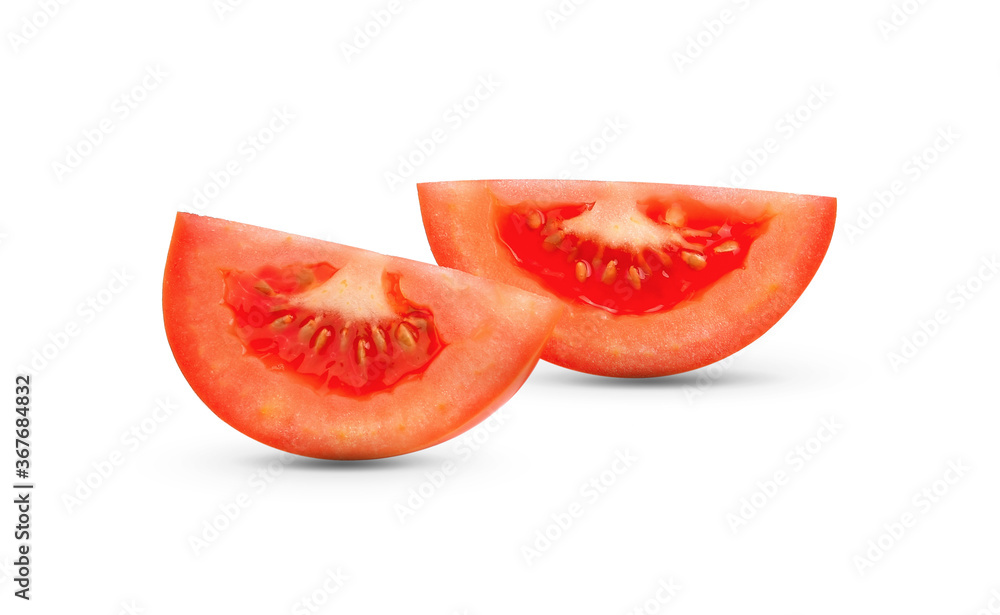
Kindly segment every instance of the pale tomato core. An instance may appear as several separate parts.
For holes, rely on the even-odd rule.
[[[267,266],[255,272],[232,270],[223,272],[225,286],[224,301],[234,312],[234,332],[246,349],[273,370],[283,370],[303,380],[323,394],[334,392],[356,396],[362,396],[389,389],[402,380],[420,375],[445,345],[436,331],[431,310],[411,303],[400,292],[399,275],[384,273],[382,283],[386,300],[395,312],[395,316],[375,322],[349,321],[333,310],[295,301],[296,296],[325,284],[338,270],[326,263],[278,267]]]
[[[627,227],[621,238],[613,238],[614,233],[574,223],[593,213],[600,203],[528,203],[496,208],[495,225],[500,239],[520,267],[531,274],[546,288],[558,296],[590,305],[615,314],[646,314],[669,310],[681,302],[692,298],[731,271],[743,267],[752,243],[766,229],[767,219],[741,219],[735,216],[722,214],[696,202],[652,202],[636,202],[635,210],[615,216]],[[588,233],[580,233],[577,228],[588,228]]]

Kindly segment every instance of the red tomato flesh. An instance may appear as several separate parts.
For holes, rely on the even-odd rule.
[[[337,273],[327,262],[307,266],[264,267],[257,274],[235,271],[225,272],[225,303],[233,310],[236,333],[247,348],[273,369],[285,369],[302,377],[322,392],[339,390],[359,396],[387,389],[403,378],[420,374],[443,347],[433,322],[433,314],[428,308],[415,306],[401,295],[398,275],[384,274],[383,284],[387,299],[396,311],[396,317],[384,322],[351,322],[335,312],[320,313],[308,308],[308,293],[322,287]]]
[[[561,300],[566,308],[541,358],[569,368],[601,375],[629,377],[661,376],[703,367],[740,350],[774,325],[802,294],[816,272],[829,246],[836,217],[836,199],[750,190],[643,183],[547,180],[488,180],[417,184],[427,238],[438,263]]]
[[[262,443],[301,455],[331,459],[369,459],[403,454],[432,446],[458,435],[484,419],[512,396],[533,369],[562,309],[556,301],[458,271],[253,226],[187,214],[178,214],[164,274],[163,307],[166,336],[183,375],[208,407],[231,426]]]
[[[499,238],[522,268],[535,276],[554,294],[617,314],[647,314],[668,310],[684,300],[691,298],[730,271],[742,267],[750,246],[766,225],[766,220],[741,220],[720,215],[702,214],[702,219],[687,219],[685,208],[661,203],[643,204],[633,213],[652,229],[661,228],[662,243],[632,249],[611,246],[573,234],[571,221],[592,212],[594,202],[537,209],[526,205],[506,210],[498,208],[495,214]]]

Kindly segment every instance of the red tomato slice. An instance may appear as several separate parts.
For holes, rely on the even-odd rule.
[[[642,183],[540,180],[466,181],[417,184],[423,219],[429,242],[438,263],[559,299],[567,308],[543,352],[542,359],[576,370],[608,376],[641,377],[668,375],[702,367],[734,353],[764,333],[787,312],[813,278],[830,244],[836,216],[836,199],[748,190]]]
[[[182,213],[177,218],[164,275],[163,305],[166,333],[179,367],[198,396],[224,421],[262,443],[300,455],[332,459],[366,459],[399,455],[438,444],[474,426],[510,398],[531,372],[562,309],[558,302],[466,273],[267,229]]]

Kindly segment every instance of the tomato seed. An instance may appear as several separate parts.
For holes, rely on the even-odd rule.
[[[328,328],[324,328],[320,330],[316,340],[314,347],[315,352],[318,353],[322,351],[326,344],[328,340],[332,335]]]
[[[604,284],[612,284],[615,280],[617,276],[617,261],[612,259],[608,264],[603,273],[601,280]]]
[[[734,252],[739,249],[739,245],[736,241],[729,240],[715,247],[714,250],[717,253],[723,253]]]
[[[385,353],[387,350],[387,343],[384,331],[378,326],[372,327],[372,336],[376,347],[379,352]]]
[[[417,343],[417,334],[413,326],[408,323],[404,322],[396,326],[395,337],[404,348],[408,350],[416,347]]]
[[[549,236],[544,240],[544,246],[546,249],[551,251],[557,248],[562,242],[566,235],[561,231],[557,231]]]
[[[311,340],[317,328],[317,318],[311,318],[301,326],[298,337],[300,342],[307,343]]]
[[[592,261],[594,270],[596,270],[600,268],[603,262],[604,246],[599,244],[596,255]]]
[[[675,227],[681,227],[685,225],[686,221],[686,217],[684,211],[677,205],[673,205],[669,210],[664,213],[663,218],[663,222]]]
[[[296,271],[296,280],[299,286],[302,287],[308,286],[314,283],[316,279],[316,277],[312,269],[308,268],[304,268]]]
[[[687,251],[683,251],[681,255],[683,260],[688,266],[697,271],[704,269],[707,264],[706,258],[702,255],[695,252]]]
[[[294,318],[295,317],[290,314],[285,315],[272,321],[271,326],[276,329],[279,330],[283,329],[293,322]]]
[[[652,274],[652,270],[642,253],[640,252],[637,256],[636,260],[637,260],[639,266],[646,275]]]
[[[627,276],[630,284],[635,290],[639,290],[641,286],[641,279],[638,270],[633,266],[629,267]]]
[[[428,323],[426,319],[414,316],[409,316],[404,320],[417,329],[422,330],[426,330]]]
[[[363,366],[365,364],[367,357],[367,350],[369,347],[369,343],[363,338],[359,338],[356,343],[356,356],[358,364]]]

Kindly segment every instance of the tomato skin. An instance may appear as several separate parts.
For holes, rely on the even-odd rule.
[[[167,259],[163,288],[163,312],[167,338],[182,373],[206,405],[229,425],[264,444],[300,455],[328,459],[372,459],[409,453],[446,441],[472,428],[508,400],[529,376],[563,308],[549,299],[453,270],[271,230],[179,212]],[[433,310],[438,331],[448,344],[419,377],[400,382],[389,390],[358,398],[346,394],[324,393],[278,370],[272,369],[246,348],[232,329],[233,312],[223,301],[225,270],[257,270],[261,267],[326,262],[336,269],[355,262],[372,262],[399,276],[401,292],[409,299]]]
[[[621,377],[648,377],[668,375],[699,368],[731,355],[761,336],[791,308],[813,278],[830,244],[836,217],[836,199],[751,190],[657,184],[547,180],[482,180],[417,184],[423,219],[430,246],[438,263],[562,300],[567,309],[542,353],[543,359],[568,368],[593,374]],[[492,221],[497,207],[515,207],[522,203],[592,203],[621,192],[642,199],[699,203],[710,209],[750,218],[768,218],[767,228],[750,249],[743,269],[732,270],[694,299],[684,301],[668,311],[645,315],[618,315],[557,296],[520,268],[499,240]]]

